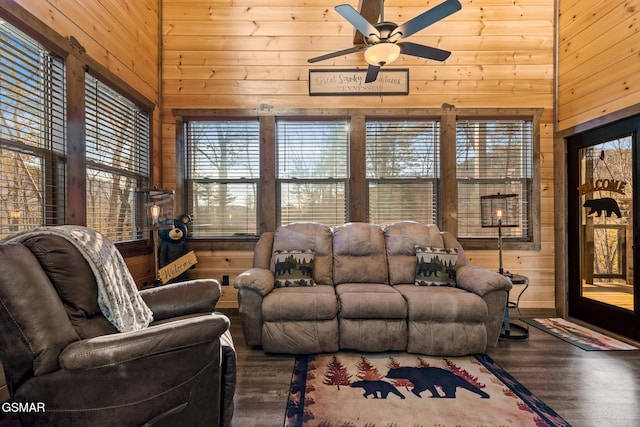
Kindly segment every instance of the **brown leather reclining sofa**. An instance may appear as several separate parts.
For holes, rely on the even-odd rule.
[[[457,356],[484,352],[488,345],[495,345],[499,337],[508,293],[511,283],[507,278],[495,272],[470,265],[459,242],[449,233],[440,231],[436,226],[410,222],[399,222],[384,227],[365,223],[349,223],[333,228],[317,223],[292,223],[262,235],[255,249],[253,268],[237,276],[233,284],[239,291],[239,308],[245,340],[250,346],[261,346],[265,352],[297,354],[333,352],[343,349],[372,352],[401,351],[431,355]],[[455,286],[416,286],[417,247],[456,249]],[[275,286],[276,255],[298,251],[313,254],[313,286]]]

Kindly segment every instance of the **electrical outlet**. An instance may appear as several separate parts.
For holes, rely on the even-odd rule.
[[[227,275],[223,275],[222,278],[222,286],[229,286],[229,276]]]

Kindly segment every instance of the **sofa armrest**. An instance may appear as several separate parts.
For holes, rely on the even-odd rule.
[[[221,288],[219,282],[213,279],[197,279],[161,286],[140,291],[141,296],[145,302],[153,312],[154,321],[157,321],[169,318],[197,313],[202,313],[213,312],[221,294]]]
[[[252,268],[247,270],[236,277],[234,281],[234,287],[238,289],[251,289],[257,292],[263,297],[273,290],[275,282],[274,274],[270,270],[262,268]]]
[[[67,346],[60,354],[59,361],[62,368],[69,371],[77,371],[95,369],[120,364],[150,356],[190,347],[217,340],[230,327],[230,321],[226,316],[218,314],[211,314],[183,319],[131,332],[111,334],[74,342]]]
[[[512,287],[511,281],[505,276],[493,271],[484,268],[468,265],[457,268],[456,275],[456,285],[461,288],[474,293],[482,297],[492,292],[499,291],[509,291]]]

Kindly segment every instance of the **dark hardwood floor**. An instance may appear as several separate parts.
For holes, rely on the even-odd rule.
[[[529,340],[519,341],[500,340],[497,346],[489,348],[487,352],[496,362],[575,427],[640,427],[640,351],[585,351],[530,326]],[[231,319],[231,329],[238,355],[237,382],[233,427],[278,427],[283,425],[286,404],[294,360],[293,356],[265,354],[261,349],[249,348],[244,341],[237,310],[220,309]],[[12,427],[16,425],[11,419],[0,419],[0,427]],[[533,313],[522,310],[524,316],[553,316],[553,313]]]
[[[640,426],[640,351],[585,351],[530,326],[529,340],[515,341],[500,340],[496,347],[490,347],[487,352],[496,362],[575,427],[605,427]],[[231,328],[238,355],[238,370],[233,427],[274,427],[283,425],[286,402],[292,372],[294,357],[264,354],[261,350],[247,347],[244,341],[237,310],[220,310],[228,315],[232,322]],[[553,316],[553,313],[523,311],[523,316]]]

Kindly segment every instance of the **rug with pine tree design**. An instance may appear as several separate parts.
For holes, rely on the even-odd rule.
[[[353,352],[334,353],[296,357],[284,424],[285,427],[349,427],[508,426],[569,426],[567,422],[530,392],[486,355],[458,357],[434,357],[403,353],[360,354]]]

